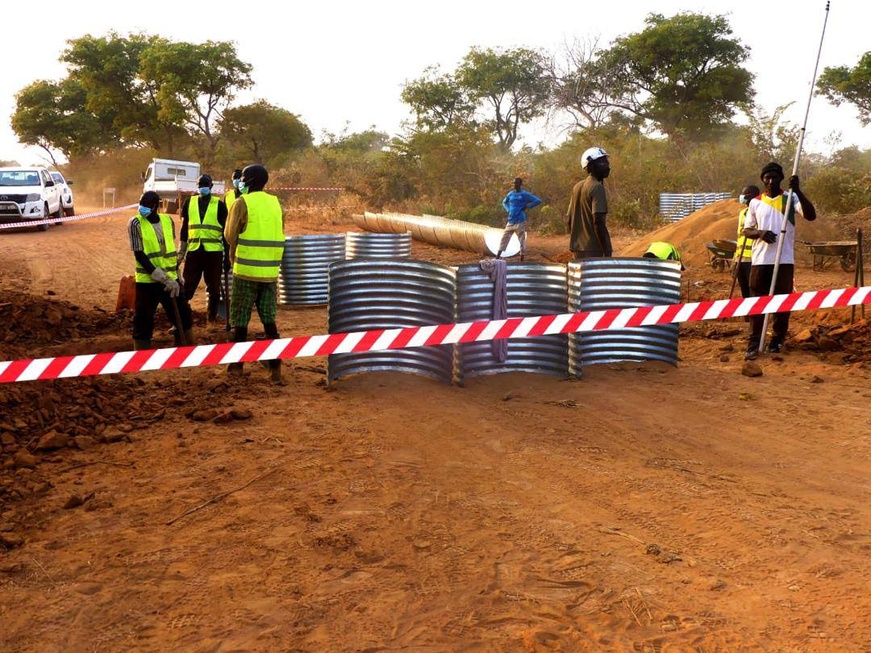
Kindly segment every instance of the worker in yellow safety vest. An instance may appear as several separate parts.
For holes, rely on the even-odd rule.
[[[643,257],[650,258],[657,258],[663,260],[673,260],[679,262],[681,265],[681,270],[686,269],[681,261],[681,257],[679,252],[672,244],[660,241],[651,243],[651,244],[643,255]]]
[[[280,338],[276,325],[277,309],[277,281],[284,250],[283,213],[277,197],[264,191],[268,178],[268,171],[263,165],[255,164],[243,168],[239,186],[240,195],[232,205],[224,232],[233,273],[229,318],[234,331],[232,338],[234,342],[245,342],[248,338],[248,328],[252,309],[255,305],[268,340]],[[281,384],[281,360],[268,360],[272,382]],[[242,375],[243,363],[230,363],[227,372],[232,375]]]
[[[176,344],[193,345],[191,310],[178,282],[178,258],[175,243],[175,229],[173,220],[169,215],[157,213],[161,198],[155,191],[146,191],[140,199],[137,214],[130,219],[128,226],[129,242],[135,258],[135,305],[133,323],[134,350],[151,349],[154,326],[154,318],[158,304],[162,305],[169,320],[174,326]]]
[[[752,251],[753,241],[743,234],[744,225],[750,201],[760,195],[760,189],[755,185],[747,185],[742,189],[739,200],[743,208],[738,212],[737,247],[733,260],[735,266],[734,273],[741,291],[742,298],[751,297],[750,286],[750,273],[752,265]]]
[[[227,208],[223,200],[211,193],[213,182],[209,175],[203,174],[198,180],[198,194],[188,198],[181,209],[182,226],[180,232],[179,260],[184,263],[182,278],[184,294],[189,303],[192,300],[201,280],[205,281],[208,295],[207,310],[207,321],[216,322],[221,296],[221,284],[222,264],[225,257],[223,235],[223,231],[227,217]]]
[[[239,190],[239,186],[242,173],[242,169],[234,169],[232,176],[232,188],[225,193],[223,199],[228,211],[229,211],[232,205],[241,194]]]

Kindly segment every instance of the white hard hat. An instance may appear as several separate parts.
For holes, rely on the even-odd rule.
[[[590,147],[581,156],[582,169],[587,169],[588,163],[595,160],[608,156],[607,152],[602,147]]]

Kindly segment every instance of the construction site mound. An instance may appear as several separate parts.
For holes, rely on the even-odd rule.
[[[738,215],[743,206],[735,199],[727,199],[710,204],[678,221],[661,227],[633,243],[620,252],[620,256],[642,256],[651,242],[662,241],[672,244],[680,251],[683,263],[689,267],[704,266],[712,255],[705,245],[715,240],[737,240]],[[829,219],[825,216],[820,216],[813,222],[797,218],[795,258],[798,263],[812,264],[812,255],[799,245],[801,241],[811,242],[841,240],[855,237],[855,225],[861,223],[861,212],[850,216],[837,216]],[[871,206],[863,210],[866,222],[871,222]]]

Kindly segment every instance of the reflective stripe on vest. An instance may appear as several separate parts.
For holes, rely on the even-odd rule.
[[[746,207],[739,212],[737,239],[738,246],[734,256],[734,261],[742,260],[749,263],[752,256],[752,248],[753,240],[748,238],[743,234],[744,224],[749,207]],[[743,243],[743,249],[741,246]]]
[[[199,201],[198,197],[192,197],[188,205],[188,228],[189,252],[197,250],[202,245],[203,249],[208,252],[222,251],[223,247],[221,240],[223,230],[218,221],[218,198],[211,196],[204,218],[200,218]]]
[[[245,201],[247,209],[247,224],[245,230],[238,236],[233,271],[234,275],[268,281],[277,279],[284,251],[285,239],[283,231],[283,217],[281,208],[277,197],[262,191],[255,191],[237,199]]]
[[[164,270],[170,278],[178,280],[177,265],[177,255],[173,235],[173,223],[170,216],[158,214],[164,242],[163,246],[159,241],[153,224],[140,215],[136,216],[139,221],[143,244],[143,250],[153,265]],[[139,266],[137,261],[135,279],[136,283],[156,283],[145,269]]]
[[[673,260],[680,261],[680,256],[675,247],[668,243],[664,242],[654,242],[648,248],[647,253],[653,254],[653,255],[662,260]]]

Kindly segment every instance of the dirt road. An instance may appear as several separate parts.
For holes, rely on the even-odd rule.
[[[0,650],[17,652],[122,651],[624,651],[632,653],[742,651],[871,651],[871,359],[867,353],[822,352],[793,343],[783,356],[760,359],[761,377],[742,376],[743,321],[682,327],[679,366],[627,364],[591,367],[580,382],[523,373],[470,379],[462,389],[401,373],[361,374],[326,387],[321,358],[285,362],[286,387],[270,386],[264,369],[249,364],[245,380],[230,382],[218,367],[0,387],[0,624]],[[68,224],[45,232],[0,233],[0,292],[29,291],[39,303],[70,302],[81,308],[66,315],[81,336],[65,340],[14,336],[15,328],[36,328],[24,312],[10,320],[18,299],[0,299],[0,361],[24,350],[31,356],[128,348],[129,322],[98,318],[114,309],[118,279],[132,267],[125,234],[126,214]],[[326,309],[280,310],[281,335],[325,333]],[[692,297],[728,294],[728,278],[699,266],[686,272]],[[851,286],[847,273],[818,274],[801,267],[797,282],[802,288]],[[415,243],[413,257],[445,263],[470,262],[474,256]],[[796,315],[794,330],[848,322],[847,311]],[[340,219],[334,224],[289,224],[288,233],[353,229]],[[564,242],[532,236],[534,256],[557,254]],[[224,336],[198,322],[202,340]]]

